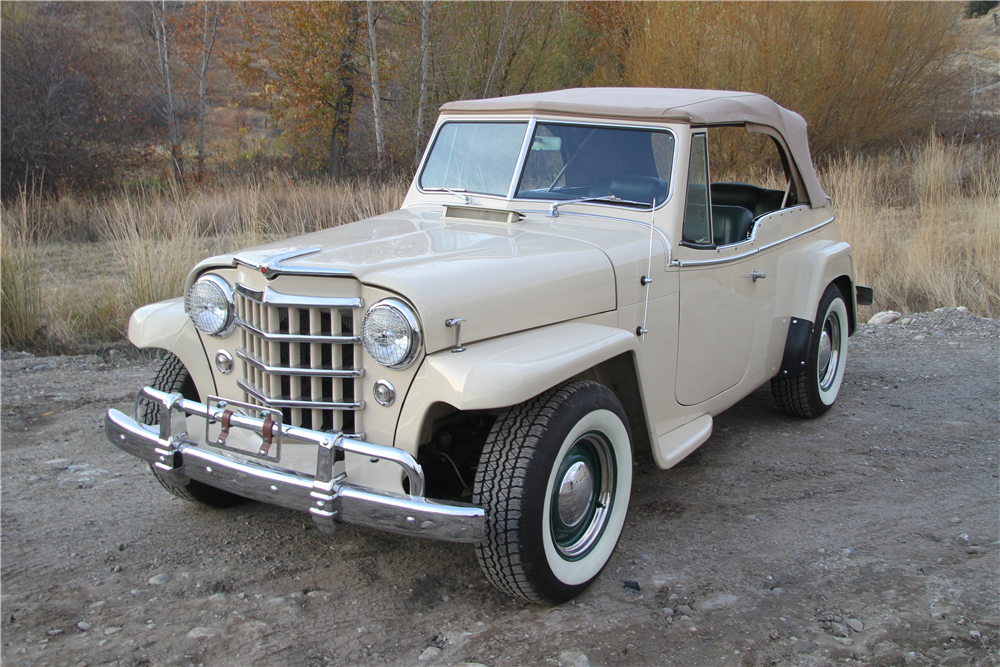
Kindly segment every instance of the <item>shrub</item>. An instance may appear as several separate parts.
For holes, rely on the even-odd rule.
[[[756,91],[803,115],[809,124],[813,155],[820,158],[854,150],[883,146],[902,136],[923,134],[959,100],[956,90],[961,81],[955,71],[955,57],[961,46],[957,31],[961,8],[947,3],[844,3],[829,2],[749,3],[608,3],[619,14],[623,26],[605,38],[621,66],[612,68],[595,61],[594,82],[598,84]]]

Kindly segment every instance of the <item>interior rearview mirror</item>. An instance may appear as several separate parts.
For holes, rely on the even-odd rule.
[[[559,151],[561,147],[561,137],[545,136],[535,136],[531,148],[532,151]]]

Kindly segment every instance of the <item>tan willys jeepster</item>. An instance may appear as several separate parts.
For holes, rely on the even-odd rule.
[[[344,523],[474,545],[487,579],[513,597],[555,604],[586,589],[608,563],[623,530],[631,491],[635,451],[650,450],[657,466],[669,470],[711,436],[714,417],[769,381],[778,406],[795,417],[818,418],[835,403],[842,381],[858,305],[871,303],[871,289],[855,286],[852,249],[839,239],[837,224],[811,162],[804,119],[758,94],[701,90],[591,88],[446,103],[400,211],[201,261],[189,274],[185,297],[142,307],[131,318],[128,337],[137,346],[168,351],[153,384],[141,390],[133,417],[110,409],[105,428],[110,442],[145,461],[166,489],[183,499],[218,507],[252,499],[310,513],[317,528],[332,533]]]

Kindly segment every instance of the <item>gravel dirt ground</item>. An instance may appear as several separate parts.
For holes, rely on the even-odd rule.
[[[847,375],[838,404],[814,422],[787,418],[777,411],[765,386],[717,419],[712,439],[674,469],[659,472],[648,458],[639,458],[627,526],[617,552],[594,586],[572,602],[553,608],[521,604],[490,588],[479,571],[473,548],[348,527],[333,538],[316,531],[307,516],[253,502],[221,511],[186,504],[162,491],[144,466],[105,441],[102,416],[109,406],[129,412],[135,390],[151,379],[158,363],[122,355],[51,357],[5,355],[2,368],[2,655],[3,665],[488,665],[995,665],[1000,647],[998,473],[1000,430],[1000,324],[950,308],[879,326],[863,325],[851,340]]]

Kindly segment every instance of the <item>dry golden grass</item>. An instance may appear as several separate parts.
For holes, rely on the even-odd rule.
[[[965,306],[982,317],[1000,317],[1000,156],[993,150],[944,142],[934,137],[921,147],[865,159],[860,156],[846,156],[823,170],[820,177],[832,198],[842,237],[854,247],[857,281],[875,287],[876,301],[871,310],[924,311],[947,306]]]
[[[28,194],[22,192],[20,198],[0,210],[0,341],[4,348],[27,349],[40,348],[44,343],[46,335],[42,304],[40,281],[41,267],[40,256],[45,240],[32,232],[40,227],[36,211]]]
[[[237,184],[217,191],[127,193],[101,200],[79,199],[67,194],[57,199],[22,198],[20,205],[3,208],[3,348],[73,350],[97,343],[122,340],[130,312],[141,305],[181,295],[186,274],[202,258],[395,210],[401,205],[408,185],[401,181],[384,184],[362,181],[327,184],[293,184],[286,179],[274,177],[262,183]],[[42,229],[61,240],[40,244],[23,230]],[[100,239],[95,242],[79,242],[87,237]]]

